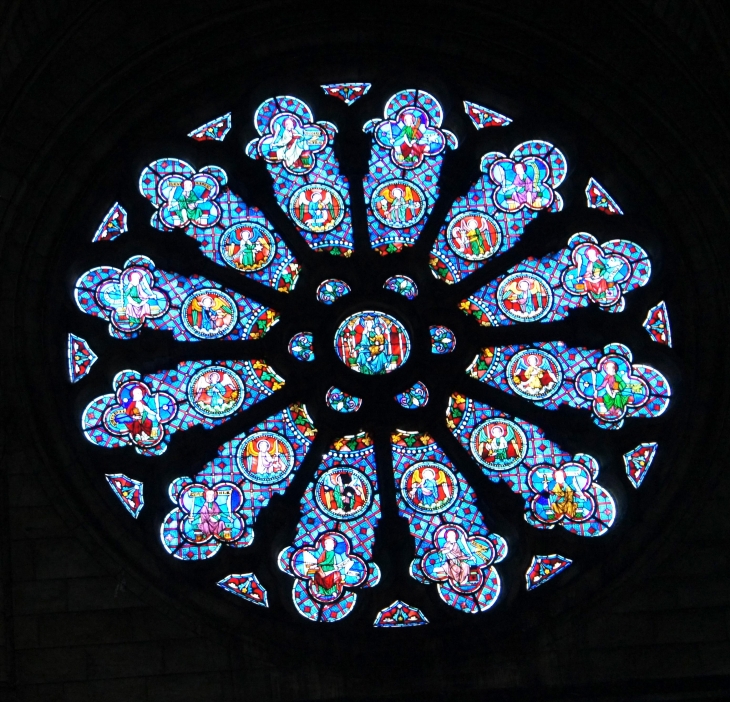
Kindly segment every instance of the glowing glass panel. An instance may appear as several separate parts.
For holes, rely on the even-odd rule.
[[[403,325],[393,317],[385,313],[374,311],[363,311],[350,316],[343,321],[335,335],[335,348],[338,356],[343,363],[356,372],[368,375],[378,375],[391,372],[404,364],[410,353],[410,339]]]
[[[343,281],[338,279],[325,279],[318,287],[316,291],[316,296],[318,300],[324,304],[331,305],[339,298],[351,293],[351,289],[349,285]]]
[[[543,584],[564,570],[572,564],[572,560],[556,554],[546,556],[538,555],[533,557],[532,561],[525,575],[526,579],[526,586],[528,591],[533,589]]]
[[[342,413],[349,413],[358,411],[362,405],[362,399],[352,395],[332,385],[326,393],[325,401],[328,406],[335,411]]]
[[[441,129],[443,110],[437,100],[426,92],[410,89],[394,94],[385,105],[384,119],[371,119],[363,127],[364,133],[372,133],[373,137],[368,176],[363,179],[371,246],[382,255],[392,254],[415,244],[429,217],[438,195],[438,182],[445,150],[458,148],[458,140],[451,132]]]
[[[484,348],[467,370],[472,377],[508,393],[521,397],[549,410],[556,410],[563,404],[581,409],[591,410],[596,426],[607,429],[620,429],[626,417],[654,418],[662,414],[669,404],[671,393],[669,383],[663,375],[650,366],[634,363],[630,349],[623,344],[610,344],[599,350],[569,347],[562,342],[541,342],[536,344]]]
[[[598,536],[606,532],[613,524],[616,513],[615,504],[610,494],[596,482],[599,472],[598,462],[591,456],[581,453],[574,456],[564,451],[555,443],[546,439],[543,431],[536,426],[454,392],[450,399],[446,417],[447,426],[481,468],[487,477],[494,482],[504,481],[510,488],[524,499],[526,521],[538,529],[552,529],[558,524],[568,531],[583,536]]]
[[[272,394],[283,386],[284,382],[263,360],[246,361],[188,361],[181,363],[173,370],[162,371],[144,376],[133,370],[122,371],[115,376],[113,383],[114,393],[100,396],[88,404],[82,416],[82,429],[88,441],[106,448],[114,448],[133,445],[138,453],[150,456],[160,454],[166,450],[171,434],[199,425],[209,429],[227,421],[231,416],[254,405]]]
[[[565,319],[572,310],[595,303],[603,310],[615,313],[623,311],[625,304],[624,294],[647,284],[651,274],[651,264],[644,250],[632,242],[624,240],[615,240],[599,245],[596,238],[584,232],[571,237],[566,248],[541,259],[528,258],[460,303],[460,307],[466,314],[474,316],[482,326],[502,326],[525,322],[551,322]]]
[[[92,240],[94,242],[114,240],[123,233],[128,231],[126,210],[117,202],[112,207],[102,221],[95,234]]]
[[[468,613],[484,611],[495,603],[502,587],[495,565],[507,556],[507,544],[501,536],[488,530],[476,505],[476,495],[463,477],[453,466],[444,452],[428,434],[415,432],[399,432],[391,436],[394,475],[400,516],[407,519],[415,544],[416,556],[410,567],[411,577],[424,584],[436,583],[440,597],[450,606]]]
[[[260,512],[266,507],[273,496],[284,494],[308,452],[317,432],[303,405],[294,404],[220,446],[217,457],[192,477],[181,477],[170,483],[169,496],[175,506],[162,523],[160,533],[163,546],[174,557],[185,561],[206,559],[215,555],[223,545],[246,548],[255,540],[253,527]]]
[[[467,101],[463,101],[464,111],[469,117],[476,129],[480,130],[487,127],[508,126],[513,120],[495,111],[472,102]]]
[[[332,147],[338,129],[329,122],[316,122],[308,105],[297,98],[288,96],[278,96],[267,100],[258,107],[253,121],[260,136],[247,145],[246,152],[251,158],[264,160],[274,183],[274,194],[279,205],[292,221],[312,249],[338,255],[350,256],[354,247],[350,209],[349,182],[339,171],[339,164]]]
[[[398,599],[389,606],[380,611],[375,619],[374,626],[381,628],[393,628],[419,626],[430,623],[420,609],[411,606]]]
[[[288,345],[288,350],[291,355],[298,360],[306,362],[314,361],[315,357],[313,346],[313,335],[308,332],[301,332],[294,335],[291,339]]]
[[[279,554],[279,566],[282,571],[295,578],[292,593],[294,604],[301,615],[313,621],[335,622],[348,615],[357,601],[357,589],[376,586],[380,579],[380,569],[372,560],[374,532],[381,515],[374,452],[371,439],[366,432],[336,440],[323,459],[313,481],[307,487],[301,502],[301,516],[293,542]]]
[[[343,101],[349,106],[367,93],[371,87],[371,83],[336,83],[321,86],[326,94],[337,98]]]
[[[671,330],[666,305],[663,301],[650,309],[644,322],[643,326],[655,342],[666,345],[671,348],[672,344]]]
[[[288,292],[294,288],[298,278],[300,267],[290,250],[260,210],[247,205],[227,187],[227,173],[217,166],[205,166],[197,174],[190,164],[175,158],[165,158],[155,161],[142,171],[139,182],[140,193],[156,208],[151,220],[151,226],[164,231],[179,230],[198,241],[202,253],[218,265],[234,268],[242,274],[262,284],[282,292]]]
[[[416,284],[410,277],[402,275],[396,275],[387,279],[383,287],[388,290],[395,292],[411,300],[416,298],[418,294],[418,289]]]
[[[98,359],[97,355],[93,352],[87,342],[83,339],[73,334],[69,334],[67,351],[68,367],[69,377],[72,383],[76,383],[88,374],[92,366]]]
[[[597,182],[594,178],[590,178],[585,190],[588,208],[600,210],[609,215],[622,215],[623,212],[613,197],[611,197],[604,187]]]
[[[199,141],[206,141],[211,140],[220,142],[224,140],[231,128],[231,112],[226,113],[226,114],[209,121],[190,132],[187,136]]]
[[[434,276],[450,284],[459,282],[483,266],[486,261],[506,252],[516,244],[524,232],[525,226],[537,217],[541,211],[557,212],[563,209],[563,201],[556,189],[563,181],[567,173],[567,165],[564,155],[549,142],[533,140],[519,144],[508,157],[498,152],[486,153],[481,160],[481,169],[484,174],[470,189],[466,196],[461,196],[455,200],[432,248],[429,261]]]
[[[426,386],[423,382],[419,381],[403,392],[396,395],[395,399],[404,409],[417,409],[423,407],[428,403],[429,397],[429,393]]]
[[[217,584],[226,591],[244,599],[249,602],[269,608],[268,607],[268,593],[254,573],[247,573],[245,574],[232,574],[221,580]]]
[[[199,276],[185,277],[157,269],[149,257],[135,256],[125,262],[123,270],[105,266],[95,268],[85,273],[76,283],[75,296],[78,307],[86,313],[109,321],[109,334],[115,338],[128,339],[135,338],[143,327],[171,331],[176,341],[191,341],[219,339],[232,341],[261,338],[280,318],[275,311],[239,294],[221,287],[218,283]]]
[[[431,352],[435,354],[441,355],[453,352],[456,346],[456,338],[453,332],[445,326],[435,325],[429,328],[431,339]]]
[[[623,457],[627,475],[633,486],[638,489],[645,477],[654,460],[658,446],[658,443],[642,443],[631,451],[626,453]]]
[[[123,474],[119,473],[115,474],[106,474],[105,478],[115,494],[130,514],[136,519],[139,515],[144,505],[143,484],[141,481],[134,480]]]

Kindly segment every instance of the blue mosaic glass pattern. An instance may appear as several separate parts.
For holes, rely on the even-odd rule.
[[[406,247],[413,246],[418,239],[431,213],[439,192],[438,182],[446,149],[457,149],[458,141],[454,134],[441,128],[444,110],[433,96],[423,91],[410,89],[398,92],[387,101],[384,112],[384,119],[371,119],[363,127],[364,132],[373,134],[369,171],[363,182],[367,209],[367,217],[371,247],[383,255],[397,252]]]
[[[152,226],[163,231],[180,230],[197,241],[203,254],[218,265],[233,268],[242,274],[264,285],[287,293],[294,288],[299,275],[300,267],[291,251],[260,210],[247,204],[227,187],[228,178],[224,170],[216,166],[205,166],[197,172],[190,164],[175,158],[157,159],[143,170],[139,182],[140,192],[155,208],[151,221]]]
[[[199,425],[209,429],[227,421],[231,416],[250,407],[271,395],[285,383],[263,360],[245,361],[188,361],[178,364],[177,368],[143,376],[135,370],[120,371],[113,379],[113,393],[99,396],[88,404],[82,415],[82,430],[89,441],[106,449],[133,445],[138,453],[149,456],[161,454],[166,450],[171,434]]]
[[[326,251],[334,255],[350,256],[354,248],[350,207],[349,184],[345,176],[341,175],[339,164],[332,147],[338,130],[332,123],[323,121],[316,122],[308,105],[297,98],[289,96],[277,96],[264,101],[255,112],[254,121],[259,137],[248,143],[246,150],[248,157],[264,160],[274,183],[274,194],[278,203],[300,232],[309,246],[315,251]]]
[[[292,594],[295,607],[305,617],[313,621],[334,622],[346,617],[355,605],[359,588],[376,586],[380,579],[380,569],[372,560],[374,530],[381,516],[374,450],[369,435],[362,433],[337,439],[323,459],[313,481],[307,487],[301,502],[301,516],[293,542],[279,554],[279,568],[294,578]]]
[[[185,561],[206,559],[215,555],[223,545],[246,547],[254,541],[254,526],[260,511],[266,508],[273,496],[283,494],[292,482],[316,435],[316,430],[304,406],[294,404],[220,446],[217,457],[192,477],[179,477],[170,484],[169,495],[175,506],[164,519],[160,531],[163,547],[174,557]]]
[[[625,293],[647,284],[651,274],[651,264],[645,251],[633,242],[622,240],[615,240],[599,245],[595,237],[581,232],[571,237],[566,248],[541,259],[528,258],[460,303],[460,307],[466,314],[474,316],[482,326],[503,326],[523,322],[551,322],[565,319],[572,310],[594,304],[604,311],[617,313],[625,309]]]
[[[664,376],[651,366],[633,363],[631,350],[623,344],[610,344],[599,350],[569,347],[562,342],[539,342],[531,345],[518,345],[506,347],[488,347],[482,350],[467,370],[472,377],[508,393],[524,398],[546,409],[557,410],[562,404],[591,411],[596,425],[606,429],[620,429],[626,417],[654,418],[662,414],[669,404],[671,393],[670,385]]]
[[[135,256],[125,262],[123,271],[106,265],[94,268],[80,277],[75,286],[75,302],[83,312],[109,321],[109,334],[115,338],[128,339],[136,337],[142,328],[171,331],[176,341],[194,341],[214,339],[233,341],[261,338],[278,320],[279,316],[275,311],[235,292],[225,289],[217,283],[197,275],[186,277],[157,269],[149,257]]]
[[[484,174],[470,189],[467,194],[455,200],[432,248],[429,261],[434,276],[450,284],[459,282],[483,266],[486,261],[509,250],[517,243],[524,232],[525,226],[535,219],[541,211],[557,212],[563,209],[563,201],[556,189],[563,181],[567,173],[567,163],[563,153],[546,141],[533,140],[519,144],[508,157],[498,152],[487,153],[481,159],[481,169]]]
[[[410,566],[411,577],[424,584],[436,583],[440,597],[450,606],[468,613],[477,613],[493,606],[501,590],[501,581],[495,565],[507,556],[507,543],[502,537],[488,529],[476,504],[476,495],[464,478],[453,466],[444,452],[428,434],[415,432],[400,432],[391,436],[394,475],[400,516],[408,520],[411,534],[415,542],[415,557]]]
[[[454,392],[450,399],[446,417],[447,426],[481,468],[485,475],[494,483],[505,482],[512,491],[522,496],[525,504],[525,520],[538,529],[552,529],[558,524],[568,531],[581,536],[600,536],[612,526],[616,515],[615,503],[611,495],[598,483],[599,465],[594,457],[581,453],[573,456],[545,437],[541,428]]]

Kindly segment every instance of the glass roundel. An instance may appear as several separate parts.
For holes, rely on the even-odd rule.
[[[350,316],[343,321],[335,335],[335,349],[340,360],[352,370],[367,375],[381,375],[397,369],[406,362],[410,353],[410,338],[403,325],[391,315],[374,311],[364,311]]]
[[[659,367],[646,364],[644,337],[635,345],[627,324],[615,325],[639,287],[651,288],[651,261],[615,199],[591,177],[584,202],[560,195],[570,169],[559,147],[541,139],[516,140],[508,154],[468,130],[509,126],[511,118],[469,100],[446,114],[435,95],[408,88],[389,96],[366,82],[323,85],[316,112],[298,97],[280,94],[264,101],[252,116],[230,112],[189,132],[196,142],[214,139],[231,160],[251,158],[272,187],[277,213],[243,197],[222,168],[208,164],[208,150],[187,149],[195,163],[169,156],[153,161],[139,176],[140,201],[114,204],[90,240],[95,265],[78,278],[72,295],[79,311],[99,321],[83,338],[68,330],[68,377],[89,401],[78,420],[84,437],[97,446],[165,465],[165,470],[141,472],[132,460],[127,472],[105,475],[122,513],[136,519],[144,510],[144,490],[170,497],[159,523],[160,554],[186,562],[215,559],[221,550],[234,547],[209,585],[254,605],[279,607],[271,565],[283,572],[295,611],[314,622],[335,623],[359,607],[376,627],[424,625],[437,607],[465,614],[481,613],[499,603],[507,560],[526,574],[526,593],[558,575],[586,552],[559,536],[566,531],[585,544],[614,528],[617,504],[602,480],[623,458],[628,482],[639,489],[661,448],[639,435],[671,404],[671,386]],[[553,252],[500,266],[500,257],[515,248],[529,223],[548,220],[569,205],[575,222],[592,210],[614,216],[600,226],[601,234],[569,231]],[[131,236],[125,207],[178,241],[189,236],[199,248],[198,261],[140,251],[123,261],[101,242]],[[368,109],[361,136],[370,156],[362,184],[364,213],[353,213],[352,184],[340,166],[338,125],[355,119],[348,106],[359,99]],[[383,492],[409,526],[412,556],[409,567],[383,575],[376,559]],[[521,504],[527,528],[541,531],[547,554],[530,553],[498,534],[486,507],[497,491]],[[257,552],[271,561],[235,560],[257,537],[257,520],[275,496],[280,508],[296,511],[297,525]],[[434,214],[443,165],[454,149],[472,150],[472,183]],[[650,333],[658,366],[672,356],[668,307],[658,299],[630,319],[647,318],[638,334]],[[176,475],[167,446],[196,426],[217,432],[196,432],[196,442],[210,441],[209,460]],[[129,363],[144,349],[165,349],[144,361],[145,374],[122,363],[109,383],[93,366],[98,357],[114,363],[125,351],[124,341],[141,336],[179,342],[135,345]],[[590,306],[606,314],[592,332],[593,346],[571,345],[555,337],[575,323],[574,311]],[[413,579],[427,593],[417,607],[401,601],[404,579]],[[234,125],[249,137],[243,152],[225,136]],[[478,471],[496,485],[488,492],[471,482]],[[367,605],[359,595],[367,587],[386,594]],[[600,446],[585,428],[590,421],[606,433]],[[632,450],[621,433],[627,425],[640,443]],[[425,258],[400,254],[420,242]],[[232,421],[265,401],[249,422]],[[495,271],[472,286],[469,276]],[[614,455],[604,468],[594,456]],[[466,137],[462,146],[448,125]],[[585,314],[579,324],[596,324]],[[292,393],[279,392],[291,380]]]

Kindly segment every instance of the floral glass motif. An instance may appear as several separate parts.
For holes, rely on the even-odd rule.
[[[534,556],[530,565],[525,575],[526,579],[526,587],[528,591],[534,589],[548,581],[571,565],[573,561],[560,555],[554,554],[544,556],[540,555]]]
[[[139,515],[144,505],[143,486],[143,482],[132,479],[121,473],[115,474],[106,474],[105,478],[115,494],[119,499],[130,514],[136,519]]]
[[[488,127],[507,126],[512,123],[511,119],[495,111],[472,102],[467,101],[463,101],[464,110],[477,130]]]
[[[614,501],[610,494],[597,483],[599,465],[593,457],[583,453],[572,456],[544,437],[544,432],[536,426],[492,408],[488,405],[454,393],[450,400],[446,418],[448,428],[481,467],[486,476],[495,483],[503,481],[525,500],[525,520],[535,528],[550,529],[559,525],[568,531],[583,536],[598,536],[606,532],[613,524],[616,512]]]
[[[117,201],[105,216],[93,237],[92,242],[106,241],[110,241],[115,239],[123,233],[128,232],[127,217],[127,212]]]
[[[622,425],[625,417],[655,418],[665,411],[670,401],[671,389],[665,377],[651,366],[633,363],[631,350],[623,344],[610,344],[599,350],[569,347],[562,342],[540,342],[535,344],[484,348],[467,370],[471,377],[535,403],[549,410],[556,410],[563,404],[582,409],[592,409],[594,422],[601,428],[618,430]]]
[[[268,608],[268,595],[266,590],[260,582],[255,574],[251,573],[243,574],[232,574],[219,581],[217,584],[226,591],[244,599],[254,604],[260,605]]]
[[[507,544],[501,536],[488,530],[476,505],[476,495],[461,474],[456,471],[444,452],[428,434],[415,432],[399,432],[391,436],[391,444],[399,514],[408,520],[411,534],[415,542],[416,558],[411,562],[410,573],[414,579],[425,584],[436,583],[441,599],[454,608],[469,613],[483,612],[495,603],[502,587],[495,565],[507,556]]]
[[[375,619],[374,626],[382,628],[391,628],[421,626],[429,623],[429,621],[420,609],[411,606],[400,600],[397,600],[389,606],[380,611]]]
[[[358,411],[362,405],[362,399],[346,392],[337,387],[333,386],[328,389],[325,397],[325,401],[328,407],[340,413],[349,413]]]
[[[624,294],[647,284],[651,273],[651,265],[645,251],[633,242],[622,240],[615,240],[599,245],[596,238],[584,232],[571,237],[566,248],[541,259],[528,258],[460,303],[461,309],[484,326],[502,326],[523,322],[551,322],[565,319],[573,309],[584,307],[592,303],[609,312],[621,312],[625,307]]]
[[[375,311],[364,311],[349,316],[342,322],[335,335],[335,349],[340,360],[354,371],[367,375],[378,375],[388,373],[403,365],[407,360],[410,353],[410,338],[403,325],[393,317],[387,314]]]
[[[322,85],[325,94],[335,97],[343,101],[349,106],[367,93],[371,87],[371,83],[336,83],[334,84]]]
[[[396,395],[395,399],[404,409],[417,409],[424,406],[428,403],[429,397],[428,389],[423,382],[419,381],[403,392]]]
[[[366,432],[338,439],[323,458],[314,479],[307,488],[301,502],[301,516],[293,543],[279,554],[279,568],[294,578],[292,594],[294,605],[303,616],[313,621],[336,622],[349,614],[356,602],[358,588],[376,586],[380,579],[380,569],[372,560],[374,532],[381,515],[374,451],[370,437]]]
[[[422,91],[411,89],[398,92],[389,99],[384,109],[384,119],[371,119],[363,127],[364,133],[373,133],[373,138],[368,173],[364,180],[365,199],[368,204],[367,215],[371,246],[382,255],[392,254],[415,244],[420,235],[438,196],[438,183],[445,150],[458,148],[458,141],[453,133],[440,128],[444,117],[442,107],[432,95]]]
[[[337,128],[330,122],[315,122],[311,109],[302,101],[292,96],[278,96],[267,100],[260,105],[253,119],[259,136],[247,145],[246,152],[250,158],[264,160],[274,182],[274,192],[277,202],[299,230],[311,249],[350,257],[354,247],[350,209],[349,182],[340,172],[339,165],[333,149]]]
[[[312,362],[315,358],[313,347],[313,335],[309,332],[301,332],[294,335],[291,339],[288,345],[288,351],[295,359],[306,362]]]
[[[92,366],[98,359],[97,355],[93,352],[87,342],[83,339],[69,332],[67,352],[69,377],[72,383],[76,383],[88,374]]]
[[[438,325],[433,325],[429,329],[431,340],[431,352],[438,355],[441,355],[453,352],[456,346],[456,338],[454,333],[446,327]]]
[[[129,259],[122,270],[106,266],[97,267],[85,273],[76,283],[75,294],[77,305],[84,312],[110,321],[109,334],[117,338],[128,339],[136,337],[142,327],[172,331],[175,341],[192,341],[212,339],[240,340],[261,338],[278,320],[278,313],[239,294],[222,288],[216,283],[200,276],[185,277],[159,270],[148,257],[136,256]]]
[[[633,486],[638,489],[645,477],[655,457],[658,446],[655,442],[641,444],[631,451],[627,452],[623,457],[627,475]]]
[[[206,141],[211,140],[220,142],[224,140],[231,128],[231,112],[228,113],[209,121],[190,132],[187,136],[199,141]]]
[[[613,197],[608,193],[604,187],[597,182],[594,178],[590,178],[585,191],[587,202],[587,207],[593,209],[597,209],[609,215],[623,215],[623,212]]]
[[[300,268],[291,251],[258,208],[247,205],[227,187],[227,173],[217,166],[206,166],[199,171],[216,181],[218,187],[201,193],[198,208],[195,190],[188,185],[189,192],[184,198],[193,214],[205,204],[213,190],[218,193],[215,206],[220,215],[214,223],[198,218],[194,221],[185,214],[178,225],[170,225],[169,208],[181,206],[179,200],[170,199],[169,177],[191,183],[196,170],[189,164],[174,157],[156,160],[143,170],[139,182],[140,193],[156,208],[151,221],[153,227],[163,230],[179,229],[197,241],[203,254],[218,265],[232,268],[262,284],[282,292],[288,292],[293,289],[298,279]]]
[[[541,211],[556,212],[562,210],[563,201],[556,188],[560,186],[567,173],[567,163],[563,154],[549,142],[533,140],[519,144],[511,153],[509,158],[498,152],[489,152],[481,158],[481,170],[484,174],[470,189],[467,194],[455,200],[432,248],[429,261],[433,275],[449,284],[457,283],[481,268],[488,259],[500,255],[515,246],[524,232],[525,226],[537,217]]]
[[[93,443],[106,448],[112,448],[133,445],[138,453],[149,456],[164,453],[172,433],[186,430],[197,424],[209,429],[228,420],[233,414],[251,407],[283,386],[284,381],[262,360],[248,361],[188,361],[181,363],[173,370],[162,371],[144,376],[133,370],[122,371],[115,376],[113,383],[114,393],[100,396],[90,402],[82,414],[82,429],[87,439]]]
[[[411,301],[416,298],[418,294],[418,289],[416,284],[410,277],[402,275],[396,275],[387,279],[383,287],[386,289],[404,296]]]
[[[662,301],[650,309],[644,322],[643,326],[655,342],[666,345],[671,348],[672,343],[671,331],[666,303]]]
[[[329,279],[322,281],[318,287],[316,293],[318,301],[328,305],[333,304],[337,299],[350,293],[351,289],[349,285],[343,281],[338,279]]]
[[[193,477],[181,477],[171,483],[168,494],[175,507],[164,519],[160,532],[163,546],[173,556],[182,560],[201,560],[214,556],[224,544],[236,547],[248,547],[254,540],[254,525],[260,511],[266,507],[273,496],[283,494],[294,478],[316,435],[316,430],[304,406],[295,404],[255,425],[250,431],[239,435],[219,448],[218,456]]]

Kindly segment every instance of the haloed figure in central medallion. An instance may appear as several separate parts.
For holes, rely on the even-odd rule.
[[[404,326],[391,316],[380,312],[368,311],[351,315],[340,326],[335,336],[335,347],[340,360],[353,370],[366,375],[378,375],[388,373],[400,367],[407,359],[410,352],[410,340]]]

